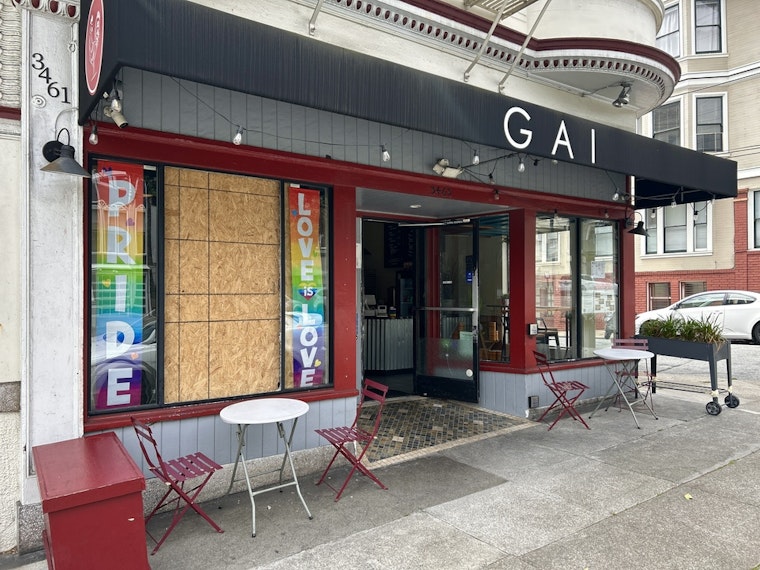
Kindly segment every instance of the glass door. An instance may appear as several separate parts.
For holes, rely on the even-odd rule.
[[[425,269],[422,273],[422,302],[416,312],[415,351],[415,367],[417,393],[429,396],[473,402],[478,402],[478,378],[477,357],[478,353],[477,274],[474,228],[471,223],[431,227],[424,230]]]

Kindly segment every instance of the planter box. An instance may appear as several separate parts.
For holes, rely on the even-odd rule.
[[[657,355],[661,355],[706,361],[709,365],[711,381],[711,387],[713,391],[717,391],[717,361],[726,360],[729,388],[731,384],[731,345],[729,340],[720,344],[691,342],[679,340],[656,337],[638,336],[638,338],[647,338],[649,350],[656,355],[651,360],[651,369],[653,377],[656,376],[656,363]]]

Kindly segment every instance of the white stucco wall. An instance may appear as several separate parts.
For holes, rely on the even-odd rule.
[[[4,182],[0,186],[0,241],[3,245],[3,259],[0,272],[0,382],[7,386],[20,381],[21,374],[20,337],[20,249],[19,234],[21,206],[18,189],[20,185],[20,125],[18,121],[0,120],[0,170]],[[17,534],[17,524],[15,504],[20,490],[20,412],[13,409],[14,402],[4,400],[0,412],[0,465],[0,488],[4,489],[0,496],[0,553],[16,546]],[[16,387],[2,391],[6,396],[16,392]]]

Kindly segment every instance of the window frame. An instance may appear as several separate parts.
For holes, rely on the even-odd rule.
[[[725,35],[725,16],[726,12],[725,5],[725,0],[717,0],[717,4],[719,12],[718,17],[718,23],[705,26],[698,26],[697,21],[697,6],[702,3],[716,1],[714,0],[693,0],[692,5],[692,36],[691,41],[692,53],[697,56],[712,56],[725,53],[726,38]],[[698,50],[697,41],[697,30],[703,28],[709,28],[712,27],[718,27],[718,38],[719,44],[718,49],[712,50]]]
[[[685,251],[665,251],[665,229],[664,212],[672,206],[665,206],[657,208],[654,224],[650,219],[649,213],[645,218],[644,222],[649,234],[645,247],[641,251],[641,258],[651,258],[655,256],[673,256],[671,257],[694,255],[711,255],[713,250],[712,234],[713,218],[713,201],[701,202],[706,204],[706,234],[707,242],[705,248],[695,248],[695,238],[694,203],[679,204],[675,207],[685,208],[685,220],[686,247]],[[656,252],[649,252],[647,247],[652,240],[656,240]]]
[[[727,134],[727,97],[725,92],[720,93],[702,93],[693,96],[693,148],[701,152],[719,153],[728,151],[727,144],[728,139]],[[721,115],[720,120],[720,149],[716,150],[707,150],[700,148],[698,143],[699,139],[699,135],[698,131],[700,126],[699,117],[699,104],[701,100],[707,100],[710,99],[720,99],[720,111]],[[709,125],[715,123],[705,123]]]
[[[668,12],[676,11],[676,14],[674,20],[676,24],[676,29],[664,33],[658,33],[656,37],[656,47],[675,58],[681,57],[682,47],[681,33],[682,27],[681,17],[682,13],[680,5],[678,2],[665,7],[663,14],[663,25],[668,21]],[[676,43],[677,53],[673,53],[662,46],[660,40],[666,38],[670,39],[674,36],[676,37],[675,45]]]
[[[647,284],[647,311],[661,309],[669,306],[673,303],[671,286],[670,282],[651,282]],[[656,286],[667,286],[667,302],[661,307],[653,305],[653,299],[665,299],[665,297],[653,294]]]
[[[748,230],[747,235],[747,248],[750,250],[760,250],[760,188],[748,190],[747,211],[747,226]]]
[[[291,178],[261,176],[254,173],[219,170],[206,166],[180,166],[159,160],[126,158],[119,156],[90,154],[91,170],[101,163],[105,165],[118,164],[154,172],[155,191],[151,192],[157,210],[153,224],[145,224],[145,251],[143,255],[147,258],[148,243],[154,240],[156,249],[153,270],[157,284],[150,314],[144,312],[142,321],[151,316],[156,356],[155,369],[154,398],[148,402],[99,405],[96,400],[107,389],[96,383],[103,374],[110,374],[111,362],[126,371],[122,357],[114,361],[107,357],[99,364],[99,353],[94,347],[96,330],[102,325],[94,322],[97,298],[92,294],[98,278],[96,259],[112,252],[112,245],[102,250],[93,236],[94,231],[110,232],[111,223],[101,229],[99,220],[94,220],[93,201],[99,191],[94,178],[89,187],[85,233],[89,237],[83,244],[86,262],[85,279],[91,292],[89,301],[85,302],[85,337],[92,337],[92,342],[86,343],[83,403],[85,422],[92,425],[117,421],[134,413],[150,412],[153,418],[179,408],[193,409],[192,414],[218,407],[219,403],[245,397],[252,398],[276,395],[303,395],[316,389],[335,389],[334,329],[334,251],[333,189],[329,184],[302,183]],[[284,339],[280,351],[280,382],[277,391],[241,393],[220,398],[211,396],[205,398],[167,402],[165,396],[165,371],[167,366],[164,342],[167,301],[166,281],[165,222],[167,214],[166,193],[167,184],[165,170],[173,168],[219,174],[272,180],[278,184],[280,207],[280,261],[279,277],[282,287],[279,293],[278,313],[280,336],[291,334],[302,327],[314,328],[314,322],[304,322],[298,327],[288,326],[288,300],[296,289],[296,284],[287,280],[284,266],[287,249],[302,249],[286,241],[287,213],[294,209],[286,207],[294,188],[319,194],[319,239],[314,242],[320,245],[324,312],[320,323],[324,340],[324,354],[318,358],[325,364],[320,384],[302,385],[285,381],[285,375],[290,369],[285,365],[288,358],[296,358]],[[127,376],[117,375],[118,393],[122,398],[126,397]],[[133,346],[148,344],[136,335],[137,340]],[[118,249],[115,257],[123,256]],[[104,211],[110,211],[106,201]],[[292,291],[285,290],[289,282]],[[130,355],[135,348],[128,348]],[[294,227],[301,227],[297,221]]]
[[[662,105],[651,112],[651,127],[652,131],[651,138],[670,144],[675,144],[679,146],[683,146],[683,126],[684,122],[683,111],[683,106],[680,99],[674,99]],[[660,131],[656,131],[656,116],[658,112],[662,112],[667,108],[674,107],[672,106],[677,106],[678,126],[674,129],[668,129]],[[678,134],[677,136],[678,142],[671,142],[658,138],[658,134],[669,132],[677,129]]]

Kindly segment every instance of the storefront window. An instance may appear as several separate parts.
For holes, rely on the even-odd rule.
[[[479,340],[480,360],[499,361],[503,362],[509,360],[509,220],[509,215],[485,218],[479,221],[478,231],[479,265],[479,309],[480,321],[479,326],[480,336]]]
[[[594,349],[610,345],[610,339],[618,333],[618,296],[617,273],[618,245],[614,223],[609,221],[572,218],[552,214],[537,216],[536,232],[537,253],[536,262],[536,314],[538,326],[537,348],[554,360],[592,357]],[[538,243],[556,243],[556,256],[538,257]]]
[[[306,389],[329,383],[328,306],[329,287],[327,194],[324,189],[308,189],[276,180],[189,169],[165,168],[98,159],[92,183],[91,254],[91,364],[89,413],[101,413]]]

